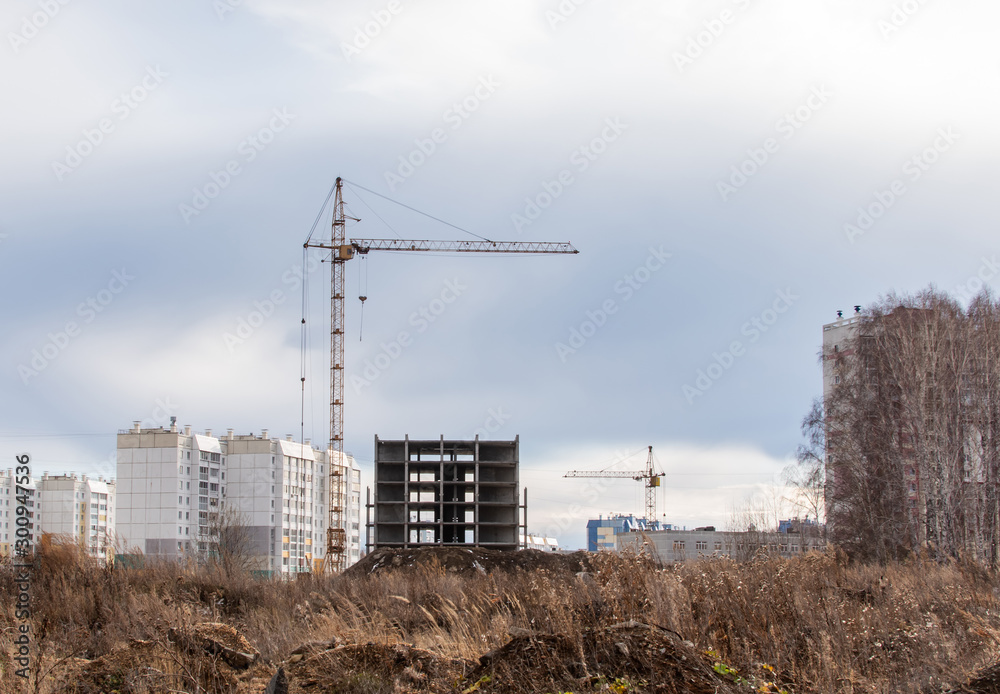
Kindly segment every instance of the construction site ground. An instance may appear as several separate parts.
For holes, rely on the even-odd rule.
[[[911,667],[938,673],[888,690],[875,676],[897,682],[892,672],[913,642],[902,636],[895,643],[878,636],[879,648],[868,652],[864,643],[855,644],[858,670],[831,673],[828,683],[819,682],[815,671],[796,664],[820,657],[833,638],[803,624],[785,630],[769,616],[721,614],[706,619],[707,605],[689,604],[691,629],[664,626],[663,596],[649,595],[650,576],[668,593],[683,577],[643,558],[624,559],[587,553],[501,552],[472,548],[423,548],[414,550],[377,550],[333,580],[305,577],[288,585],[305,597],[287,611],[251,605],[254,597],[223,586],[210,587],[183,576],[154,591],[183,618],[173,623],[144,624],[150,637],[121,639],[97,658],[80,653],[41,653],[39,692],[72,692],[76,694],[149,694],[155,692],[215,692],[237,694],[476,694],[581,694],[585,692],[702,694],[907,691],[1000,694],[1000,668],[992,666],[986,647],[975,661],[982,667],[958,674],[956,664],[913,657]],[[761,589],[779,591],[783,571],[818,572],[829,585],[816,588],[829,600],[840,600],[840,609],[862,614],[889,599],[883,580],[861,589],[841,584],[835,559],[820,557],[797,563],[768,560],[742,574],[738,564],[707,564],[704,573],[684,574],[691,592],[697,583],[735,576],[739,582],[709,589],[705,596],[735,597],[753,571],[770,572]],[[975,598],[985,605],[982,620],[967,605],[960,609],[970,638],[981,645],[1000,634],[1000,624],[990,623],[984,598]],[[746,639],[785,641],[769,657],[733,662],[744,647],[732,634],[737,615]],[[36,690],[13,688],[9,677],[3,681],[7,692]],[[805,649],[783,660],[783,651]],[[95,576],[94,585],[116,573]],[[260,629],[262,619],[278,629]]]

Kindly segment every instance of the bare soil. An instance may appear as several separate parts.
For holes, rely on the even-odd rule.
[[[478,574],[485,575],[497,572],[510,573],[521,571],[543,571],[562,574],[568,574],[590,570],[592,565],[590,553],[582,551],[566,554],[529,549],[509,552],[479,548],[445,547],[429,547],[409,550],[379,549],[367,555],[345,572],[344,576],[358,578],[386,571],[405,571],[438,566],[449,573],[465,576]]]

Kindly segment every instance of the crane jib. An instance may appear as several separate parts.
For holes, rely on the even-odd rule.
[[[503,253],[538,254],[575,254],[579,252],[570,243],[556,242],[479,241],[421,240],[384,239],[351,239],[349,246],[358,253],[365,254],[373,250],[386,251],[432,252]],[[346,256],[342,248],[340,252],[341,257]]]

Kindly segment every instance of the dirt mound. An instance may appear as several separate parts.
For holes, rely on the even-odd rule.
[[[668,630],[634,622],[629,622],[607,628],[587,631],[579,642],[562,635],[518,635],[504,646],[481,657],[480,664],[465,680],[464,692],[535,694],[556,691],[584,691],[605,690],[625,692],[638,691],[661,694],[734,694],[740,690],[736,685],[736,675],[721,671],[709,657]]]
[[[246,669],[256,661],[260,654],[237,630],[226,624],[213,622],[199,624],[189,631],[170,628],[168,632],[169,640],[188,652],[197,655],[204,653],[211,655],[219,655],[230,666],[237,669]]]
[[[58,690],[83,694],[136,694],[154,691],[189,691],[193,686],[204,691],[237,691],[240,682],[256,679],[265,683],[270,674],[266,666],[258,665],[249,669],[231,667],[223,658],[204,652],[198,653],[186,652],[170,642],[134,640],[95,660],[76,659],[60,673]]]
[[[456,547],[426,547],[406,550],[385,548],[374,551],[346,570],[343,576],[355,578],[389,570],[413,570],[419,568],[441,568],[448,572],[461,575],[488,574],[495,572],[513,573],[519,571],[547,571],[555,573],[572,573],[591,570],[591,554],[582,551],[566,554],[533,550],[503,551],[478,548]]]
[[[963,686],[951,690],[946,694],[1000,694],[1000,665],[994,665],[977,673]]]
[[[385,645],[370,643],[358,645],[344,645],[312,655],[286,667],[289,679],[289,694],[311,694],[317,692],[331,692],[381,694],[418,691],[445,694],[453,694],[455,682],[460,682],[473,663],[446,658],[405,644]]]

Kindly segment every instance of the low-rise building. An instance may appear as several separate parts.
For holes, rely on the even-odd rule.
[[[627,548],[636,551],[642,550],[650,552],[654,557],[664,562],[682,562],[707,557],[725,557],[733,559],[747,559],[764,550],[784,557],[795,557],[807,552],[824,550],[826,545],[821,533],[802,534],[791,532],[740,532],[718,531],[710,527],[691,530],[674,530],[638,531],[619,534],[615,539],[615,550],[620,551]]]
[[[615,550],[615,539],[617,535],[630,532],[668,529],[673,527],[655,520],[651,522],[644,518],[638,518],[632,515],[614,514],[605,518],[601,516],[597,519],[590,519],[587,524],[588,551]]]
[[[536,549],[542,551],[548,551],[555,552],[560,551],[558,540],[556,538],[538,535],[529,534],[526,536],[522,533],[519,537],[522,548],[529,549]]]

